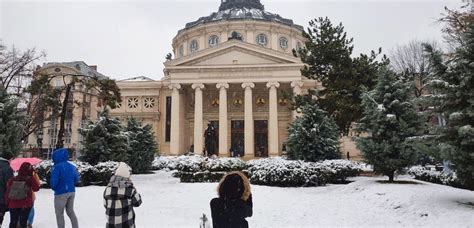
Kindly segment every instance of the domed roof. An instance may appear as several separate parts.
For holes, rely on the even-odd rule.
[[[193,22],[187,23],[184,30],[186,30],[202,24],[210,23],[219,21],[242,20],[250,20],[271,21],[279,23],[302,30],[304,29],[301,25],[294,24],[292,20],[281,17],[280,15],[271,13],[264,10],[264,6],[261,4],[260,0],[221,0],[221,4],[218,12],[213,12],[210,16],[202,17],[197,20]]]

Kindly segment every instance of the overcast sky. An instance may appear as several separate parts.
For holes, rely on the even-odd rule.
[[[207,16],[218,9],[221,0],[126,0],[95,0],[78,1],[66,0],[52,0],[48,1],[38,0],[0,0],[0,37],[6,45],[23,49],[35,47],[46,52],[46,62],[61,62],[81,60],[90,65],[98,65],[98,71],[113,78],[122,79],[143,75],[157,80],[163,77],[162,69],[166,54],[172,51],[171,43],[178,30],[183,28],[186,23],[196,20],[202,16]],[[442,40],[441,25],[435,21],[444,11],[444,7],[457,8],[462,5],[462,0],[346,0],[261,0],[267,11],[278,14],[306,27],[309,20],[322,16],[328,16],[334,24],[342,21],[350,37],[354,37],[355,53],[367,52],[382,47],[387,54],[397,45],[406,43],[413,39],[426,40]]]

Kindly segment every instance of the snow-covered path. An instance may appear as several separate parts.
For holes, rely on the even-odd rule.
[[[250,227],[323,227],[346,226],[356,227],[407,226],[454,227],[474,227],[474,207],[466,205],[462,203],[474,200],[474,192],[450,187],[421,182],[417,184],[383,184],[376,182],[379,178],[357,177],[353,183],[346,185],[332,185],[324,187],[304,188],[283,188],[259,186],[252,186],[254,205],[254,216],[248,219]],[[132,177],[135,184],[143,199],[142,207],[136,208],[137,218],[137,227],[198,227],[200,216],[204,213],[210,216],[209,202],[216,194],[217,183],[203,184],[185,184],[179,183],[179,179],[170,177],[169,173],[160,172],[150,175],[140,175]],[[102,204],[102,195],[104,187],[84,187],[77,189],[76,198],[76,211],[81,227],[91,228],[96,227],[104,227],[105,216]],[[50,189],[42,189],[37,195],[36,205],[37,215],[34,227],[46,228],[55,227],[55,218],[53,206],[53,195]],[[8,217],[2,227],[7,227]]]

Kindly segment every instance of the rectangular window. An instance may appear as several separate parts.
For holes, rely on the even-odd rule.
[[[170,96],[167,96],[166,99],[166,114],[165,119],[166,123],[165,130],[165,142],[170,142],[171,132],[171,110],[172,100]]]
[[[50,126],[48,130],[49,136],[50,141],[49,142],[50,147],[53,148],[56,144],[57,140],[58,128],[58,124],[55,118],[50,121]]]
[[[71,122],[67,122],[65,128],[65,142],[66,144],[70,144],[71,142],[72,128],[72,124]]]

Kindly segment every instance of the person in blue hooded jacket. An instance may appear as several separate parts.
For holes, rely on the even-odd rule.
[[[57,224],[58,228],[64,228],[65,226],[64,213],[65,209],[73,228],[78,228],[78,221],[74,211],[75,185],[80,182],[80,178],[75,166],[68,162],[69,156],[68,150],[64,148],[58,148],[53,153],[53,161],[54,163],[51,174],[51,180],[50,184],[51,188],[54,192],[55,197],[54,202],[56,217]]]

